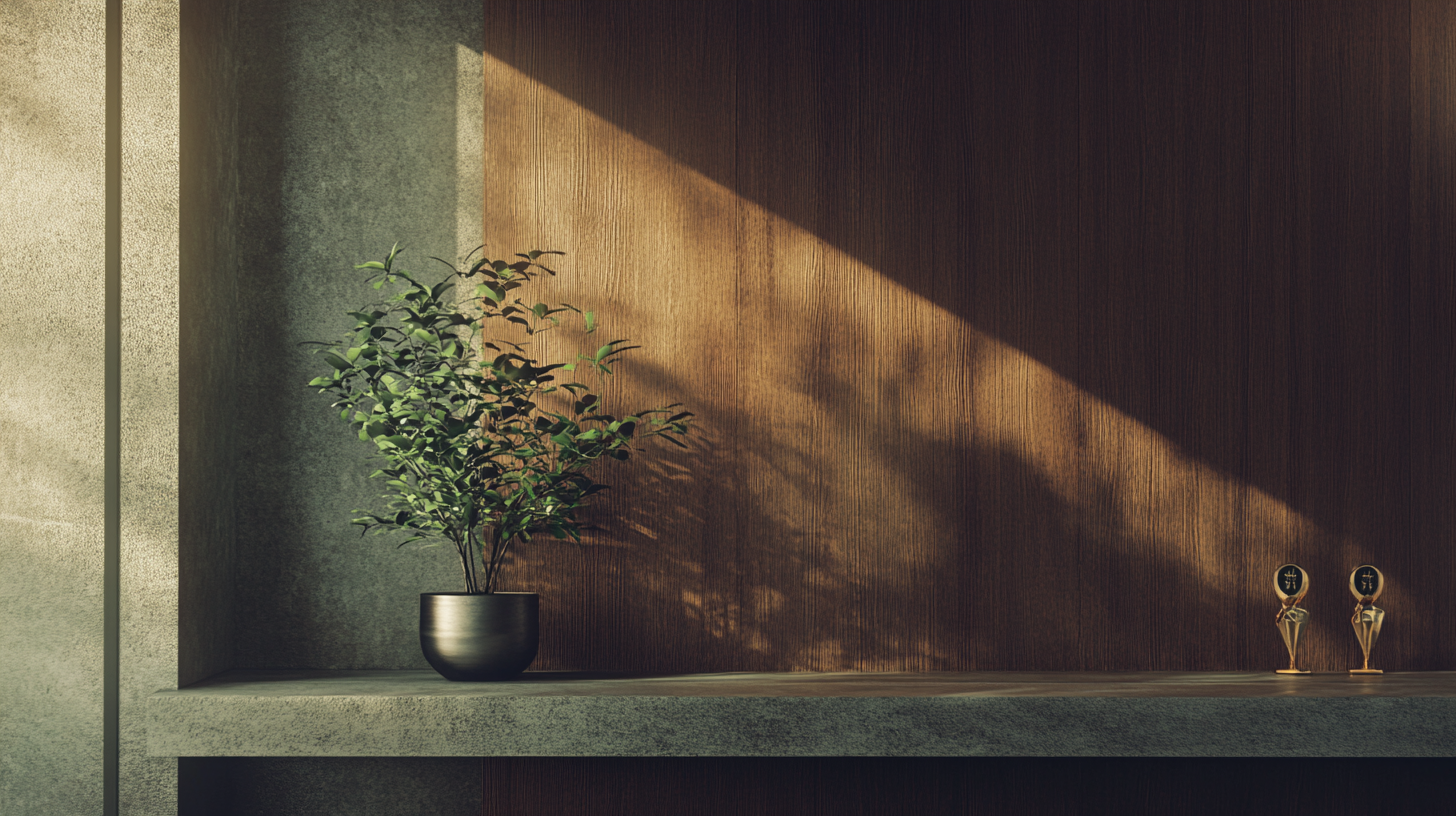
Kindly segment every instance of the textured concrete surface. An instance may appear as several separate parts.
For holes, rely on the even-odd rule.
[[[186,685],[232,667],[235,636],[233,592],[236,569],[237,329],[238,274],[237,197],[239,170],[237,150],[237,41],[238,0],[185,0],[180,9],[180,169],[179,320],[178,587],[178,683]]]
[[[177,684],[178,671],[179,281],[179,9],[176,0],[124,0],[122,15],[122,171],[121,518],[121,637],[119,798],[122,815],[165,816],[176,812],[176,760],[146,756],[143,702],[147,693]]]
[[[407,267],[422,272],[438,267],[426,256],[459,257],[480,244],[482,123],[481,4],[476,0],[442,0],[290,2],[266,0],[241,5],[235,54],[239,71],[238,143],[236,417],[236,665],[253,667],[426,668],[417,640],[418,593],[456,587],[458,568],[442,550],[400,551],[388,539],[361,539],[348,522],[356,508],[371,506],[380,489],[368,481],[367,450],[304,383],[319,373],[318,362],[299,342],[333,338],[348,326],[345,312],[365,303],[374,290],[358,286],[352,264],[381,257],[395,240],[408,244]],[[477,813],[481,804],[478,762],[336,759],[224,765],[238,813]]]
[[[102,248],[105,222],[105,4],[72,0],[6,0],[0,6],[0,223],[4,230],[4,261],[0,271],[6,294],[0,309],[0,813],[42,816],[99,813],[102,805],[103,544],[104,540]]]
[[[160,692],[149,700],[149,748],[155,755],[216,756],[1118,756],[1133,757],[1258,756],[1456,756],[1456,673],[1393,675],[1374,678],[1154,673],[1147,676],[1027,674],[898,675],[850,674],[767,675],[733,674],[678,677],[579,677],[552,672],[507,683],[456,684],[419,672],[325,673],[232,673],[186,689]]]
[[[426,257],[462,255],[480,243],[481,6],[478,0],[282,2],[245,3],[240,17],[240,162],[238,406],[238,666],[278,668],[426,668],[416,633],[418,593],[458,588],[458,567],[445,549],[397,550],[389,538],[361,538],[349,522],[357,508],[373,506],[381,489],[367,480],[369,450],[305,383],[323,371],[301,341],[333,339],[352,324],[344,313],[367,303],[377,293],[360,283],[352,264],[382,257],[396,240],[407,244],[406,268],[429,273],[442,267]]]
[[[237,324],[238,67],[236,55],[238,0],[183,0],[179,10],[179,187],[180,197],[178,261],[178,401],[177,682],[186,685],[232,667],[235,636],[233,591],[236,568],[236,368]],[[176,811],[182,816],[225,813],[226,799],[218,796],[227,786],[217,764],[191,760],[178,763]]]

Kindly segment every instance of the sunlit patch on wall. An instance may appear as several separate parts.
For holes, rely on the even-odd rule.
[[[645,346],[608,388],[608,400],[645,404],[680,399],[702,416],[696,458],[666,457],[636,465],[649,476],[613,496],[607,514],[630,519],[615,535],[628,536],[636,588],[675,606],[718,638],[736,638],[746,650],[771,654],[781,669],[871,669],[963,667],[984,659],[972,641],[995,635],[978,630],[967,570],[1004,566],[1006,581],[1033,587],[1048,565],[1019,553],[1020,543],[985,532],[1025,527],[1065,541],[1058,557],[1075,560],[1092,549],[1156,561],[1202,582],[1212,603],[1238,594],[1253,551],[1280,552],[1321,533],[1312,522],[1274,497],[1184,453],[1175,443],[1047,366],[804,228],[737,193],[495,57],[485,55],[486,109],[513,126],[487,129],[486,243],[498,253],[528,246],[569,251],[550,287],[557,298],[599,308],[609,336],[631,338]],[[1098,588],[1056,586],[1055,606],[1025,590],[1046,642],[1029,646],[1028,660],[1052,666],[1066,657],[1056,651],[1077,638],[1076,596]],[[580,339],[565,333],[542,344],[549,357],[573,356]],[[541,581],[571,584],[573,579],[523,554]]]

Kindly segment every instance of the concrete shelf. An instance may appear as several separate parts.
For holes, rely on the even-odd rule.
[[[149,753],[154,756],[1184,756],[1456,756],[1456,672],[1390,674],[1359,678],[1337,673],[1298,677],[1245,673],[736,673],[666,676],[598,675],[539,671],[505,683],[452,683],[429,671],[230,671],[184,689],[156,692],[147,701]]]

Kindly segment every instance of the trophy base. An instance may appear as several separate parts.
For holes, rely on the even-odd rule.
[[[1383,670],[1375,669],[1351,669],[1348,673],[1358,675],[1376,675],[1383,674]]]
[[[1275,673],[1291,675],[1303,675],[1312,674],[1311,670],[1283,669],[1275,670]]]

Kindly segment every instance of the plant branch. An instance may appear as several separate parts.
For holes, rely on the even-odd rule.
[[[385,301],[350,314],[357,322],[344,339],[316,349],[334,370],[309,383],[335,398],[333,405],[388,464],[372,475],[390,480],[389,515],[368,514],[357,521],[373,532],[407,528],[421,536],[445,536],[455,543],[468,593],[493,592],[515,541],[548,531],[556,538],[580,540],[582,525],[574,515],[601,486],[584,474],[602,456],[625,460],[638,425],[644,426],[636,438],[687,432],[691,414],[660,409],[635,413],[619,420],[603,412],[599,397],[580,382],[554,384],[558,370],[573,371],[576,364],[543,364],[527,356],[537,334],[561,325],[555,315],[566,312],[582,317],[587,335],[596,330],[595,315],[565,303],[555,308],[521,299],[520,290],[541,272],[557,274],[536,262],[546,252],[521,253],[515,261],[479,259],[465,273],[451,266],[451,274],[432,286],[393,265],[399,248],[396,244],[386,259],[358,265],[376,290],[391,284],[397,291]],[[577,355],[604,378],[618,355],[635,347],[615,339],[591,354]],[[526,327],[525,343],[488,339],[490,320]],[[445,294],[470,278],[479,282],[469,305],[446,304]],[[570,414],[549,411],[541,402],[557,391],[569,392],[575,406]],[[487,348],[500,352],[493,358],[482,356]]]

